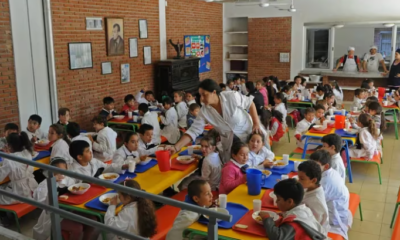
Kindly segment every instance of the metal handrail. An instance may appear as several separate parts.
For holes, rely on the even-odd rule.
[[[40,163],[12,155],[0,152],[0,157],[15,161],[20,163],[25,164],[49,171],[47,181],[49,192],[49,205],[45,205],[36,201],[12,194],[0,189],[0,193],[18,200],[47,210],[51,212],[52,228],[52,232],[54,239],[61,239],[61,229],[59,225],[60,220],[59,215],[65,216],[91,226],[105,229],[119,236],[126,237],[130,239],[146,239],[138,236],[122,232],[113,228],[107,227],[106,225],[75,215],[63,210],[58,209],[58,199],[56,183],[52,173],[59,173],[74,178],[100,185],[133,195],[176,207],[209,216],[208,233],[208,239],[213,240],[218,239],[218,231],[217,218],[229,222],[233,219],[231,215],[225,214],[194,205],[150,193],[116,184],[103,180],[84,175],[74,172],[58,168],[53,166]]]

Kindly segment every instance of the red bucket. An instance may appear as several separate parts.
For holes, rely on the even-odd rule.
[[[345,127],[345,121],[346,117],[342,115],[336,115],[335,118],[335,129],[344,129]]]
[[[159,150],[161,151],[156,151],[155,154],[158,162],[158,166],[160,171],[163,172],[169,171],[171,167],[170,152],[167,150]]]

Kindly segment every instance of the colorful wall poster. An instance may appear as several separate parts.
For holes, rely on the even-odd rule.
[[[207,72],[211,70],[210,46],[210,36],[208,35],[186,35],[185,37],[184,35],[185,49],[185,56],[191,56],[200,58],[199,65],[199,73]]]

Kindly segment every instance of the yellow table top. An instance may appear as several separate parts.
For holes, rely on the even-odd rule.
[[[45,164],[49,164],[50,160],[50,157],[47,157],[40,159],[35,162],[37,162]],[[9,177],[6,177],[1,183],[0,181],[0,185],[6,183],[10,181]],[[38,170],[40,168],[34,167],[34,171]]]
[[[312,137],[321,138],[327,135],[328,135],[328,134],[322,133],[310,133],[308,130],[307,132],[304,136],[308,137]],[[354,145],[356,142],[356,137],[342,137],[343,140],[351,141]],[[335,133],[336,128],[332,128],[331,132],[329,134],[332,134]]]

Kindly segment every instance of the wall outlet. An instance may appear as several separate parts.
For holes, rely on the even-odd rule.
[[[290,58],[289,53],[280,53],[280,62],[289,62],[290,60]]]

